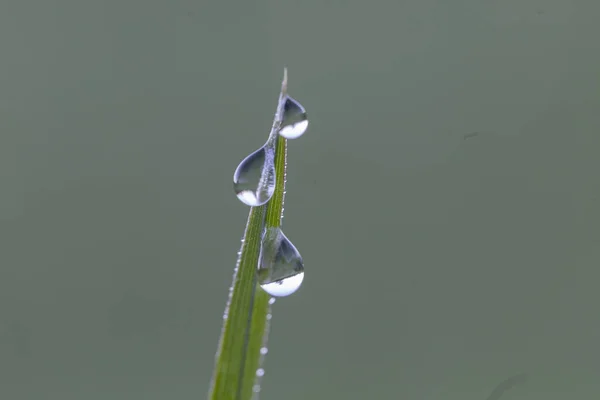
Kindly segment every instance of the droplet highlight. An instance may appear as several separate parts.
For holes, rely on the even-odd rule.
[[[287,139],[295,139],[303,135],[307,129],[308,125],[308,120],[306,111],[300,103],[291,97],[287,96],[287,98],[284,107],[282,124],[279,133],[283,137]]]
[[[271,198],[275,190],[275,170],[274,161],[275,151],[272,147],[263,146],[242,160],[234,172],[233,181],[234,190],[239,200],[245,204],[251,206],[260,206],[266,204]]]
[[[276,297],[283,297],[291,295],[298,290],[301,285],[304,278],[304,269],[303,260],[298,250],[284,234],[280,228],[271,227],[266,229],[262,238],[258,269],[258,276],[260,287],[270,295]]]

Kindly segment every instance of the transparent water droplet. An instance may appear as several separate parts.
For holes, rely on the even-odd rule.
[[[282,297],[290,295],[297,291],[301,285],[304,277],[304,269],[302,257],[296,248],[280,229],[271,227],[266,229],[263,235],[261,246],[258,269],[258,278],[262,289],[266,291],[269,295],[277,297]]]
[[[256,370],[256,375],[257,377],[261,377],[264,376],[265,372],[266,371],[262,368],[260,368]]]
[[[283,120],[279,134],[287,139],[295,139],[304,134],[308,126],[308,120],[306,111],[300,103],[288,95],[284,107]]]
[[[276,299],[272,297],[273,298],[270,298],[268,303],[270,304],[268,305],[271,305],[275,303]]]
[[[260,206],[268,202],[271,198],[275,189],[275,181],[274,148],[263,146],[248,156],[239,164],[234,173],[233,181],[235,193],[240,200],[247,205],[252,206]]]
[[[262,347],[260,350],[260,354],[262,355],[266,355],[268,352],[268,348],[266,347]]]

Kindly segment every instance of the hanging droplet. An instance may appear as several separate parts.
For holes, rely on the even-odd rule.
[[[287,96],[284,106],[283,120],[279,134],[287,139],[294,139],[303,135],[307,128],[308,124],[307,114],[303,106],[293,98]]]
[[[233,179],[234,190],[238,198],[244,203],[250,206],[260,206],[268,202],[274,193],[275,186],[274,149],[264,146],[259,149],[248,156],[239,164],[235,171]]]
[[[296,248],[283,233],[280,228],[272,228],[266,229],[263,235],[261,246],[258,269],[258,278],[262,289],[266,291],[269,295],[277,297],[284,297],[292,294],[300,288],[304,277],[304,269],[302,257]]]

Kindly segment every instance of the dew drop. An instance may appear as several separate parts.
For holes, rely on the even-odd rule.
[[[266,347],[262,347],[260,350],[260,354],[262,355],[266,355],[268,352],[268,348]]]
[[[239,164],[234,173],[233,182],[234,190],[238,198],[247,205],[252,206],[260,206],[268,202],[274,193],[275,186],[274,149],[269,147],[263,146],[248,156]]]
[[[277,297],[284,297],[292,294],[298,290],[302,283],[304,276],[304,269],[302,257],[296,248],[291,242],[283,233],[280,228],[271,227],[266,229],[263,235],[259,260],[258,273],[258,278],[262,289],[272,296]]]
[[[264,376],[265,372],[265,370],[261,368],[260,368],[256,370],[256,375],[257,377],[261,377]]]
[[[307,129],[308,125],[307,113],[303,106],[293,98],[288,96],[284,105],[284,112],[282,126],[278,134],[287,139],[295,139],[303,135]]]
[[[271,305],[275,303],[276,299],[272,297],[271,299],[270,297],[268,304]]]
[[[253,388],[253,392],[255,393],[259,393],[261,390],[260,385],[254,385]]]

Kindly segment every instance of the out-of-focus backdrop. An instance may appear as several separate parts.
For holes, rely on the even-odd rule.
[[[9,400],[196,399],[206,397],[227,293],[248,210],[233,194],[232,174],[239,161],[265,141],[271,123],[284,66],[289,67],[290,91],[307,109],[311,120],[307,134],[289,144],[288,185],[284,231],[304,256],[306,275],[303,287],[294,295],[276,302],[261,400],[339,399],[484,400],[498,383],[515,374],[526,373],[530,379],[505,394],[503,399],[574,400],[600,398],[600,271],[600,97],[600,1],[588,0],[429,1],[193,1],[189,0],[21,1],[0,2],[0,396]]]

